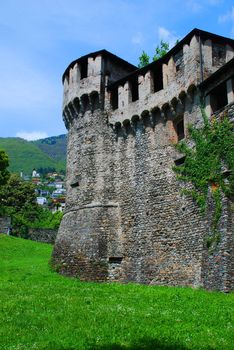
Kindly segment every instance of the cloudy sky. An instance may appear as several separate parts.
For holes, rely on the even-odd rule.
[[[0,9],[0,137],[17,136],[29,139],[43,138],[49,136],[58,135],[65,132],[61,115],[62,91],[61,76],[68,64],[78,57],[97,50],[106,49],[136,65],[143,48],[151,57],[157,44],[163,39],[173,45],[176,40],[182,38],[195,27],[229,37],[234,37],[234,4],[232,0],[106,0],[1,0]]]

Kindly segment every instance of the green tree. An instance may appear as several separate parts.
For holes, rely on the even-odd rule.
[[[30,227],[35,228],[42,228],[55,229],[59,228],[59,227],[63,214],[62,212],[58,211],[54,213],[53,214],[50,210],[40,207],[38,211],[38,216],[36,220],[32,223],[31,223]]]
[[[38,216],[38,206],[36,202],[36,198],[35,189],[34,185],[29,182],[23,181],[19,176],[15,174],[11,174],[6,184],[0,188],[1,208],[2,214],[11,216],[13,229],[14,233],[25,237],[27,234],[29,223],[34,221]]]
[[[0,186],[5,184],[7,181],[10,175],[9,170],[8,172],[7,168],[9,165],[9,161],[8,156],[5,152],[4,150],[0,150]]]
[[[17,174],[12,174],[5,185],[0,188],[1,208],[1,214],[10,216],[12,220],[12,231],[13,235],[18,235],[22,237],[27,238],[29,228],[58,228],[62,218],[62,213],[60,212],[53,214],[50,210],[43,208],[37,204],[36,199],[35,187],[32,183],[22,180]]]
[[[11,174],[11,175],[6,184],[1,190],[0,193],[5,206],[10,207],[14,207],[15,211],[19,212],[29,205],[36,207],[36,200],[35,187],[32,183],[25,181],[24,181],[16,174]]]
[[[156,47],[154,57],[153,55],[152,61],[155,61],[164,56],[169,50],[169,43],[162,40],[161,40],[159,45]],[[149,64],[150,62],[150,57],[144,50],[139,58],[139,62],[138,67],[141,68]],[[178,43],[177,41],[176,44]]]
[[[153,57],[153,61],[157,61],[157,60],[165,55],[169,50],[169,44],[168,42],[164,42],[162,39],[160,42],[160,45],[157,46],[155,50],[155,53]]]
[[[144,50],[139,58],[139,61],[138,68],[141,68],[149,64],[150,62],[150,56],[148,55],[147,54]]]

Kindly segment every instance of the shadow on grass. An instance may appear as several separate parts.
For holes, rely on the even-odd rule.
[[[129,345],[108,344],[99,346],[97,345],[92,346],[88,349],[93,350],[185,350],[189,349],[179,344],[172,343],[170,344],[166,344],[154,339],[144,338]]]
[[[110,344],[98,345],[94,344],[92,345],[90,344],[85,347],[85,349],[90,350],[188,350],[188,348],[178,343],[163,343],[157,340],[150,338],[143,338],[139,340],[137,340],[128,345]],[[50,344],[46,346],[43,350],[78,350],[81,348],[74,346],[65,346],[65,347],[60,345],[56,343],[50,343]],[[213,350],[216,348],[208,345],[207,346],[204,350]]]

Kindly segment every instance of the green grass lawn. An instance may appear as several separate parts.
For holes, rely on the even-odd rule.
[[[104,284],[86,283],[60,276],[51,270],[48,263],[53,248],[49,245],[0,235],[0,350],[29,350],[33,349],[58,350],[72,350],[93,349],[97,350],[124,349],[134,350],[141,349],[161,349],[165,350],[184,349],[218,349],[223,350],[234,349],[234,294],[225,294],[187,288],[158,287],[133,284],[124,285],[116,284]]]

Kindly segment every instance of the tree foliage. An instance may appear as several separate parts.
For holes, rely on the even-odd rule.
[[[0,215],[7,215],[11,217],[12,221],[13,235],[19,235],[26,238],[28,233],[28,228],[57,228],[59,225],[62,217],[62,213],[58,213],[53,214],[47,209],[43,208],[37,204],[36,199],[35,187],[32,183],[22,180],[17,174],[12,174],[6,184],[0,188],[0,194],[1,202]]]
[[[7,181],[10,175],[9,170],[8,172],[7,168],[9,165],[9,161],[8,156],[4,150],[0,150],[0,186],[5,184]]]
[[[37,212],[38,206],[36,202],[36,197],[34,185],[29,182],[23,181],[19,176],[12,173],[8,181],[5,185],[1,187],[0,191],[1,205],[1,214],[10,216],[12,220],[13,231],[18,232],[23,236],[25,236],[30,222],[32,222],[36,218],[38,214]]]
[[[191,147],[188,142],[182,141],[177,144],[177,149],[185,155],[185,161],[183,165],[173,168],[177,174],[178,179],[192,184],[193,188],[189,190],[185,188],[184,193],[192,197],[197,202],[200,207],[202,212],[206,212],[208,201],[208,192],[210,185],[212,189],[211,193],[215,207],[213,218],[212,227],[213,232],[215,232],[222,212],[222,193],[226,196],[230,196],[234,194],[234,138],[233,127],[227,116],[220,120],[214,119],[209,121],[203,110],[203,127],[199,128],[192,126],[188,127],[189,137],[189,142],[195,146]]]
[[[11,174],[11,175],[6,185],[2,188],[0,192],[3,204],[7,207],[14,207],[14,211],[20,212],[30,205],[34,207],[36,207],[36,200],[35,187],[32,183],[25,181],[24,181],[16,174]]]
[[[58,211],[54,213],[53,214],[50,210],[46,209],[40,207],[38,211],[38,216],[36,220],[32,223],[31,223],[30,227],[34,228],[38,228],[55,229],[59,228],[60,223],[63,215],[62,212]]]
[[[160,42],[160,45],[157,46],[155,50],[155,53],[153,57],[153,61],[157,61],[157,60],[165,55],[169,50],[169,44],[168,42],[164,42],[162,39]]]
[[[150,62],[150,56],[144,51],[142,51],[142,53],[140,57],[139,56],[139,61],[138,68],[141,68],[149,64]]]
[[[152,58],[152,62],[157,60],[165,55],[169,50],[169,43],[162,40],[161,40],[159,45],[157,45],[154,56]],[[138,67],[141,68],[149,64],[150,62],[150,57],[144,50],[139,58],[139,62]]]

